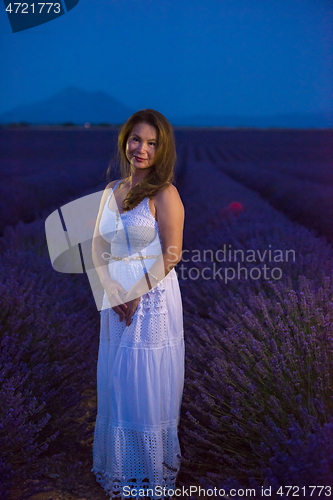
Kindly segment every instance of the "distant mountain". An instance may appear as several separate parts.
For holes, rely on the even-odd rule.
[[[17,107],[4,113],[0,114],[0,123],[4,124],[26,122],[30,124],[62,124],[68,122],[81,125],[87,122],[94,124],[104,123],[117,124],[123,123],[134,111],[102,91],[90,92],[74,86],[70,86],[58,92],[48,99]],[[333,128],[333,113],[323,113],[321,114],[279,114],[264,116],[257,116],[207,115],[173,116],[168,114],[168,118],[174,126],[215,127],[245,127],[266,128],[270,127],[293,128]]]
[[[244,127],[267,128],[271,127],[292,128],[333,128],[333,113],[303,114],[291,114],[279,114],[263,116],[255,116],[251,117],[245,116],[236,116],[228,115],[224,116],[214,115],[197,115],[178,117],[169,117],[174,126],[185,126],[204,127],[208,126],[219,127]]]
[[[70,86],[58,92],[49,98],[45,100],[21,106],[0,114],[0,123],[6,124],[13,123],[26,122],[30,124],[61,124],[67,122],[72,122],[79,125],[87,122],[94,123],[106,123],[119,124],[124,122],[134,111],[102,91],[91,92],[72,86]]]

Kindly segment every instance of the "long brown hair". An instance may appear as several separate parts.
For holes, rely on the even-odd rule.
[[[131,173],[130,164],[126,156],[126,146],[128,138],[134,126],[140,123],[146,123],[156,128],[157,132],[157,141],[153,165],[146,177],[129,191],[123,203],[123,210],[128,211],[132,209],[140,203],[146,197],[153,198],[158,191],[166,188],[174,179],[174,169],[177,157],[176,156],[175,140],[172,126],[166,118],[158,111],[151,109],[144,109],[135,113],[125,122],[120,131],[118,137],[118,156],[120,164],[122,183],[129,178]],[[109,174],[110,166],[107,173]]]

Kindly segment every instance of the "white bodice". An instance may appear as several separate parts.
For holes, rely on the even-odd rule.
[[[103,254],[104,258],[109,261],[108,266],[110,276],[119,282],[128,291],[145,273],[153,264],[162,251],[158,224],[151,212],[149,206],[149,198],[143,199],[138,205],[128,212],[120,213],[119,210],[111,210],[109,205],[112,196],[114,196],[114,190],[120,181],[118,181],[106,200],[100,221],[99,228],[100,234],[110,245],[109,250]],[[112,206],[116,206],[115,199]]]

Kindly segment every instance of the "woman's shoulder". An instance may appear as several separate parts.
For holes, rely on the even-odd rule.
[[[106,201],[111,194],[112,191],[114,187],[119,181],[117,180],[114,181],[112,181],[109,183],[107,185],[101,192],[101,205],[105,206],[104,205]]]
[[[111,181],[110,184],[109,182],[105,189],[106,190],[111,189],[119,182],[121,181],[118,180],[113,180],[115,181]]]
[[[155,196],[155,204],[157,205],[174,204],[182,204],[180,196],[178,190],[175,185],[174,185],[170,183],[163,189],[159,190]]]
[[[168,183],[167,186],[162,189],[161,189],[156,193],[156,197],[163,199],[163,198],[176,197],[180,197],[177,189],[176,186],[171,183]]]

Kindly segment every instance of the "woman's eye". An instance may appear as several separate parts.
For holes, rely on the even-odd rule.
[[[155,146],[157,144],[155,142],[151,142],[148,144]]]

